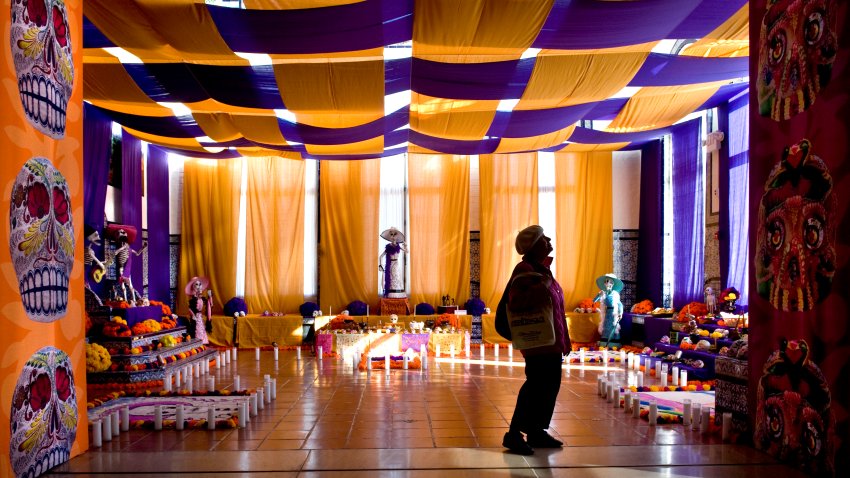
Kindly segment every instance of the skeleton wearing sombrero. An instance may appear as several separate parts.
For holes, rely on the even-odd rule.
[[[623,289],[624,283],[611,272],[597,278],[596,283],[600,290],[598,294],[593,300],[593,302],[601,302],[602,306],[601,310],[602,318],[598,329],[601,337],[605,339],[605,346],[613,339],[619,340],[620,321],[623,315],[624,307],[620,299],[620,291]]]
[[[121,293],[121,297],[125,302],[134,303],[140,297],[133,287],[131,277],[130,279],[131,252],[137,256],[141,255],[145,251],[147,246],[142,247],[140,250],[136,251],[131,248],[130,243],[134,242],[137,232],[135,227],[127,225],[111,224],[106,227],[106,234],[109,239],[119,244],[118,248],[114,254],[114,263],[116,267],[116,274]],[[128,288],[129,290],[129,300],[128,297]]]
[[[379,234],[382,238],[390,242],[385,247],[384,251],[379,258],[379,269],[383,274],[383,295],[387,298],[406,298],[405,277],[405,270],[403,258],[401,252],[407,253],[408,251],[404,245],[405,239],[404,234],[393,226]]]

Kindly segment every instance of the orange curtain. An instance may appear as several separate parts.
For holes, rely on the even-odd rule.
[[[181,257],[179,269],[177,309],[183,313],[188,313],[188,303],[183,287],[194,276],[205,276],[210,279],[215,304],[219,307],[236,294],[236,277],[238,222],[243,158],[223,160],[189,159],[184,163],[181,241]]]
[[[372,311],[378,311],[377,256],[379,233],[378,228],[379,206],[380,159],[356,161],[322,161],[320,168],[320,232],[319,247],[320,307],[327,314],[332,306],[334,312],[340,312],[352,301],[358,300],[369,304]]]
[[[480,250],[480,296],[486,306],[495,311],[505,286],[515,265],[522,258],[517,253],[514,246],[517,233],[526,227],[538,223],[538,199],[537,158],[536,153],[521,153],[517,154],[493,155],[480,155],[480,227],[481,231]]]
[[[461,303],[469,297],[470,266],[469,261],[469,156],[410,154],[408,161],[408,189],[411,221],[409,226],[410,236],[408,240],[411,262],[411,297],[413,304],[423,302],[438,305],[442,296],[447,294]]]
[[[597,291],[594,279],[613,270],[613,208],[611,202],[612,176],[612,151],[593,152],[556,153],[555,171],[556,179],[555,193],[557,221],[554,247],[557,261],[556,278],[563,288],[566,310],[572,310],[581,299],[594,296]]]
[[[248,159],[246,256],[245,298],[249,311],[258,312],[267,310],[288,313],[297,313],[299,305],[303,303],[304,277],[304,224],[305,162],[275,157],[260,157]]]

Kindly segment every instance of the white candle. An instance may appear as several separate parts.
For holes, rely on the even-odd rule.
[[[615,384],[613,391],[613,407],[617,409],[620,405],[620,389],[619,384]]]
[[[222,367],[223,358],[222,357],[220,353],[219,353],[216,360],[216,368],[219,369]]]
[[[263,410],[264,408],[264,401],[265,403],[264,394],[264,388],[260,386],[257,390],[257,409],[259,410]]]
[[[495,344],[494,345],[494,357],[497,362],[499,359],[499,349],[500,347],[498,343],[497,343]]]
[[[484,360],[485,358],[485,347],[483,343],[481,345],[480,343],[479,350],[480,360]]]
[[[408,358],[406,354],[403,357],[403,369],[406,370],[408,369]],[[453,353],[452,354],[453,356]]]
[[[425,344],[420,344],[420,359],[422,364],[422,368],[423,372],[426,368],[427,370],[428,360],[427,349]]]
[[[688,371],[683,369],[680,373],[680,386],[683,387],[687,386],[688,382]]]
[[[692,414],[691,419],[692,429],[695,430],[699,429],[700,424],[701,410],[701,403],[693,403],[692,408]]]
[[[683,404],[683,415],[682,413],[683,421],[683,426],[687,428],[690,424],[692,409],[692,403],[690,399],[685,398],[682,402]]]
[[[626,354],[625,350],[620,349],[620,361],[623,366],[627,365],[626,364]]]
[[[297,360],[301,360],[301,348],[299,347],[297,348],[296,349],[296,358]]]
[[[678,386],[679,378],[679,371],[678,367],[674,366],[671,369],[671,385],[676,386]]]
[[[233,361],[237,361],[238,359],[238,350],[235,346],[231,349],[231,353]]]
[[[184,409],[182,404],[178,404],[176,407],[175,418],[175,426],[176,430],[184,430]]]
[[[662,362],[661,368],[661,372],[666,373],[669,371],[668,364]]]
[[[162,430],[162,406],[160,405],[155,405],[154,424],[154,429],[157,430]]]
[[[664,387],[666,387],[668,383],[668,375],[666,371],[662,371],[660,377],[661,386]]]
[[[628,414],[631,410],[632,402],[632,396],[631,391],[627,389],[624,393],[624,398],[623,402],[624,406],[624,412]]]
[[[603,365],[606,366],[608,365],[608,351],[607,349],[603,349]]]
[[[661,373],[662,363],[661,359],[657,359],[655,362],[655,367],[656,377],[659,377]]]
[[[389,353],[386,353],[385,356],[385,370],[386,374],[389,374],[390,368],[390,357]],[[438,346],[439,348],[439,343]]]
[[[579,352],[579,361],[583,366],[585,359],[585,349],[583,348],[581,348]]]
[[[640,372],[637,372],[637,387],[643,387],[644,378],[644,374],[642,371],[638,371]]]
[[[174,384],[176,389],[179,390],[181,385],[181,370],[176,368],[175,373],[175,382]]]
[[[270,385],[271,395],[270,400],[276,400],[277,380],[278,379],[274,378],[271,381]]]
[[[172,384],[173,376],[171,372],[167,372],[165,375],[164,382],[164,390],[170,392],[172,389]]]
[[[129,429],[129,407],[126,406],[121,408],[121,431],[128,431]]]
[[[610,403],[613,401],[614,389],[614,385],[612,382],[608,382],[606,386],[606,393],[605,397],[607,402]]]
[[[212,376],[207,379],[207,388],[210,392],[211,391],[215,390],[215,377],[212,377]]]
[[[657,425],[658,411],[657,404],[653,399],[649,405],[649,413],[648,418],[650,427]]]
[[[92,447],[101,447],[103,439],[102,436],[102,425],[100,421],[93,421],[92,424]]]
[[[441,355],[441,346],[438,342],[436,345],[435,351],[435,355],[438,359]]]
[[[629,352],[627,356],[627,368],[633,368],[634,366],[634,356],[633,352]]]
[[[201,371],[201,366],[200,362],[195,362],[193,365],[193,373],[194,377],[200,377]]]
[[[113,436],[118,436],[120,432],[120,427],[119,412],[120,411],[116,410],[112,413],[112,432]]]
[[[638,395],[634,394],[632,397],[632,414],[634,418],[639,418],[640,414],[640,399]]]
[[[728,441],[730,437],[731,428],[732,422],[732,412],[724,412],[722,415],[721,436],[723,441]]]
[[[318,346],[317,349],[317,355],[319,360],[321,361],[323,356],[323,348],[322,346]]]
[[[188,374],[186,377],[186,390],[191,391],[192,391],[193,387],[193,378],[191,374]]]
[[[258,393],[254,393],[250,395],[250,405],[251,411],[250,409],[251,416],[256,416],[258,415],[259,407]]]
[[[366,312],[366,316],[369,316],[369,306],[367,303]]]
[[[450,345],[450,357],[453,361],[454,360],[456,352],[455,349],[455,344],[453,343],[451,344]]]
[[[367,354],[366,359],[366,367],[367,371],[371,371],[372,367],[372,363],[371,356]]]
[[[509,345],[508,343],[508,356],[510,361],[512,361],[513,357],[513,346],[511,342]]]
[[[255,358],[258,362],[260,359],[260,348],[258,347],[256,348],[255,349]]]
[[[601,375],[597,377],[597,392],[598,396],[602,396],[603,394],[604,381],[602,375]]]
[[[248,406],[247,407],[247,402],[241,402],[239,405],[239,411],[238,415],[239,425],[240,428],[245,428],[247,425],[247,418],[248,414],[247,410]]]
[[[709,407],[702,408],[700,424],[700,433],[705,434],[709,431],[710,417],[710,411],[711,411]]]
[[[210,406],[207,411],[207,429],[210,430],[215,430],[215,408],[214,406]]]
[[[241,378],[239,375],[235,375],[234,378],[234,390],[236,391],[241,390]]]
[[[274,360],[277,361],[278,361],[279,357],[279,351],[278,347],[274,347],[273,352],[274,350]]]

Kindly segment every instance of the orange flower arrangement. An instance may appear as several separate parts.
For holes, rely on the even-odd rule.
[[[160,323],[155,320],[151,319],[147,319],[134,325],[132,329],[133,333],[140,335],[147,333],[158,332],[162,330]]]
[[[163,318],[160,324],[162,329],[172,329],[176,327],[177,323],[176,319],[174,319],[170,317],[163,317]]]
[[[683,307],[679,310],[678,321],[683,322],[687,322],[691,319],[686,315],[692,315],[698,317],[707,315],[707,308],[704,303],[695,301],[690,303]]]
[[[160,301],[150,300],[149,302],[151,306],[157,306],[157,305],[161,306],[163,316],[171,316],[172,312],[169,306]]]
[[[132,336],[132,332],[125,322],[112,321],[107,323],[103,325],[102,331],[103,335],[113,337],[128,337]]]
[[[444,313],[440,315],[437,319],[435,323],[436,327],[440,327],[448,325],[448,326],[457,328],[459,326],[459,322],[457,316],[453,314]]]
[[[631,311],[632,313],[643,314],[647,314],[654,309],[654,305],[651,300],[646,299],[637,303],[632,306]]]

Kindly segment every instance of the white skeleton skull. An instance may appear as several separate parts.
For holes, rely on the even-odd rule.
[[[398,321],[398,315],[394,314],[391,314],[390,317],[391,323],[396,324]]]
[[[76,437],[78,414],[72,364],[66,352],[53,347],[44,347],[31,356],[23,368],[14,391],[10,416],[10,437],[9,454],[12,467],[16,477],[33,477],[38,476],[69,459],[71,447]]]
[[[64,316],[67,308],[69,278],[74,262],[75,240],[69,192],[65,177],[45,158],[37,157],[29,160],[22,168],[17,177],[13,188],[10,209],[10,231],[9,242],[10,252],[19,283],[22,303],[29,318],[39,322],[52,322]]]
[[[74,71],[69,24],[64,0],[11,0],[11,13],[10,45],[18,81],[19,94],[28,120],[36,129],[53,138],[60,139],[64,137],[66,124],[66,108],[73,89]]]

